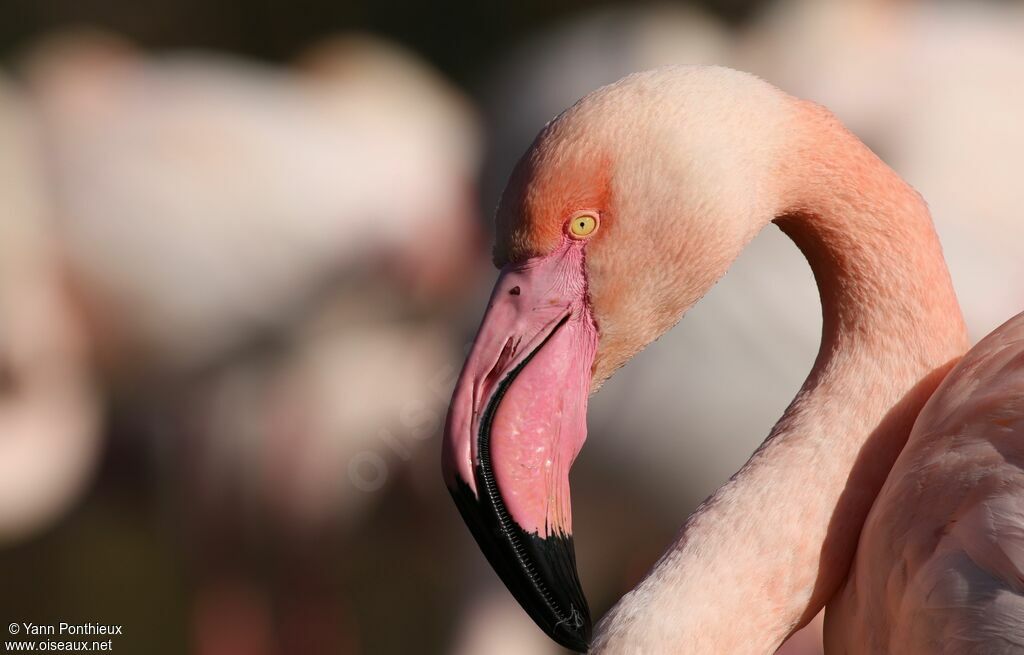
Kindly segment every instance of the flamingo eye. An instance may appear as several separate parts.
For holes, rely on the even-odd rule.
[[[581,214],[572,218],[568,224],[570,235],[574,238],[586,238],[591,236],[596,230],[599,224],[597,216],[590,214]]]

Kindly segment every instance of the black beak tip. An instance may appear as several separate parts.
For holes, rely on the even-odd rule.
[[[573,651],[586,652],[589,648],[592,631],[590,612],[577,575],[573,541],[570,535],[558,534],[545,537],[526,532],[508,515],[499,499],[495,503],[485,494],[480,500],[462,480],[457,480],[457,488],[448,488],[462,516],[491,565],[516,599],[538,626],[557,643]]]
[[[588,605],[577,575],[572,537],[567,535],[553,535],[542,539],[536,534],[523,532],[515,523],[513,529],[519,533],[520,550],[527,563],[522,574],[534,584],[527,599],[516,597],[536,623],[554,640],[564,647],[580,652],[586,652],[589,648],[592,631],[592,622]]]
[[[548,635],[560,645],[570,650],[581,653],[585,653],[589,650],[592,630],[591,623],[587,616],[579,626],[570,626],[566,624],[559,624],[555,626],[553,630],[544,630]]]

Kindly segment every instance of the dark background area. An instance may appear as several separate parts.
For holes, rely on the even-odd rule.
[[[345,30],[367,31],[398,41],[427,59],[455,81],[464,84],[473,83],[481,73],[481,66],[522,35],[582,11],[611,4],[581,0],[502,2],[381,0],[370,2],[299,0],[291,2],[182,0],[178,2],[142,2],[98,0],[5,0],[0,7],[0,52],[8,58],[34,37],[50,30],[87,24],[118,32],[151,49],[194,48],[225,50],[268,61],[287,61],[312,41]],[[741,25],[764,0],[710,0],[693,3],[732,25]]]

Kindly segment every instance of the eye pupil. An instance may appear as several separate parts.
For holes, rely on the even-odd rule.
[[[579,237],[589,237],[597,228],[598,224],[595,216],[588,214],[578,216],[574,222],[568,224],[568,230],[572,236]]]

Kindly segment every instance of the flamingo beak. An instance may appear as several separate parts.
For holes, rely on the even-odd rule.
[[[592,623],[576,570],[567,474],[586,437],[586,406],[598,336],[587,304],[582,243],[566,239],[553,253],[503,269],[494,289],[488,309],[454,391],[445,429],[443,464],[445,480],[459,510],[489,562],[524,609],[551,638],[572,650],[585,651],[589,644]]]

